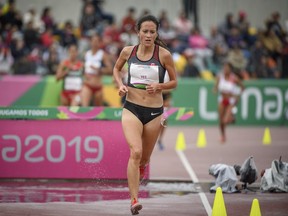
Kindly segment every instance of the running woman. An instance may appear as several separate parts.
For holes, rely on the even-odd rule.
[[[175,68],[171,54],[166,48],[165,44],[159,39],[158,34],[159,22],[153,15],[147,15],[140,18],[137,23],[136,28],[139,39],[139,44],[135,46],[127,46],[123,48],[117,60],[113,70],[114,77],[119,87],[119,95],[122,97],[126,95],[126,100],[123,107],[122,116],[122,126],[124,134],[130,149],[130,155],[127,168],[128,183],[131,200],[131,211],[132,215],[138,214],[142,207],[138,200],[139,187],[140,181],[144,174],[145,168],[148,164],[161,128],[161,120],[163,112],[163,103],[162,90],[167,90],[175,88],[177,83]],[[128,80],[127,85],[123,85],[121,74],[122,67],[128,61]],[[170,77],[170,81],[164,83],[164,78],[166,69]]]
[[[63,79],[63,85],[60,100],[61,105],[64,106],[76,106],[80,105],[80,93],[82,86],[83,71],[84,63],[80,60],[78,58],[78,50],[77,45],[73,44],[71,45],[70,45],[68,49],[69,57],[65,60],[62,61],[58,67],[56,74],[56,80],[58,81]]]
[[[99,34],[94,34],[91,38],[91,49],[86,52],[85,57],[84,83],[81,92],[81,106],[89,106],[92,100],[95,106],[103,106],[103,95],[102,74],[112,74],[112,70],[113,68],[110,57],[101,47],[102,38]]]
[[[219,93],[218,98],[218,112],[219,124],[221,136],[220,140],[221,144],[226,142],[226,132],[225,134],[226,125],[235,121],[234,116],[231,109],[236,108],[237,104],[242,91],[244,90],[244,87],[240,78],[234,73],[233,72],[233,67],[229,62],[225,62],[224,66],[223,67],[223,72],[218,75],[216,81],[214,88],[214,91]]]

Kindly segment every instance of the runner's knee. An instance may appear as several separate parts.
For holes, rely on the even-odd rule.
[[[132,149],[131,152],[130,156],[132,159],[140,161],[142,157],[142,150],[140,149]]]

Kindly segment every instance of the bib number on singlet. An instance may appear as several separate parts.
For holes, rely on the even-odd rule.
[[[130,69],[130,73],[131,77],[130,82],[134,87],[139,88],[145,88],[146,85],[153,83],[159,83],[159,71],[158,66],[154,65],[143,65],[131,64]]]
[[[79,77],[68,77],[66,78],[65,79],[64,90],[70,90],[77,91],[81,90],[82,84],[82,79]]]

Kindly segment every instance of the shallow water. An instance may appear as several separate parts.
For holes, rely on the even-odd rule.
[[[18,181],[12,180],[14,181],[0,181],[0,203],[33,203],[60,202],[71,202],[82,203],[106,200],[114,200],[129,199],[129,192],[126,181],[74,181],[41,180],[43,181],[25,180]],[[140,186],[140,190],[139,197],[146,198],[156,197],[169,194],[173,194],[182,195],[190,193],[196,193],[200,190],[194,184],[187,182],[155,182],[146,182]]]

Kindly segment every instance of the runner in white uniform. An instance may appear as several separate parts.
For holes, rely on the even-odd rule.
[[[216,80],[216,84],[215,85],[214,90],[219,93],[218,98],[218,112],[219,124],[221,135],[220,141],[223,143],[226,142],[226,136],[225,131],[226,125],[234,121],[235,120],[233,114],[232,116],[232,111],[233,107],[236,107],[239,98],[241,93],[244,88],[244,87],[241,80],[232,72],[233,68],[231,64],[227,62],[224,65],[222,74],[221,72]]]
[[[84,83],[81,93],[81,106],[90,106],[91,102],[96,106],[103,106],[103,100],[102,77],[103,74],[112,74],[113,67],[110,58],[106,52],[101,48],[101,37],[96,34],[91,38],[91,50],[88,50],[85,55]]]

